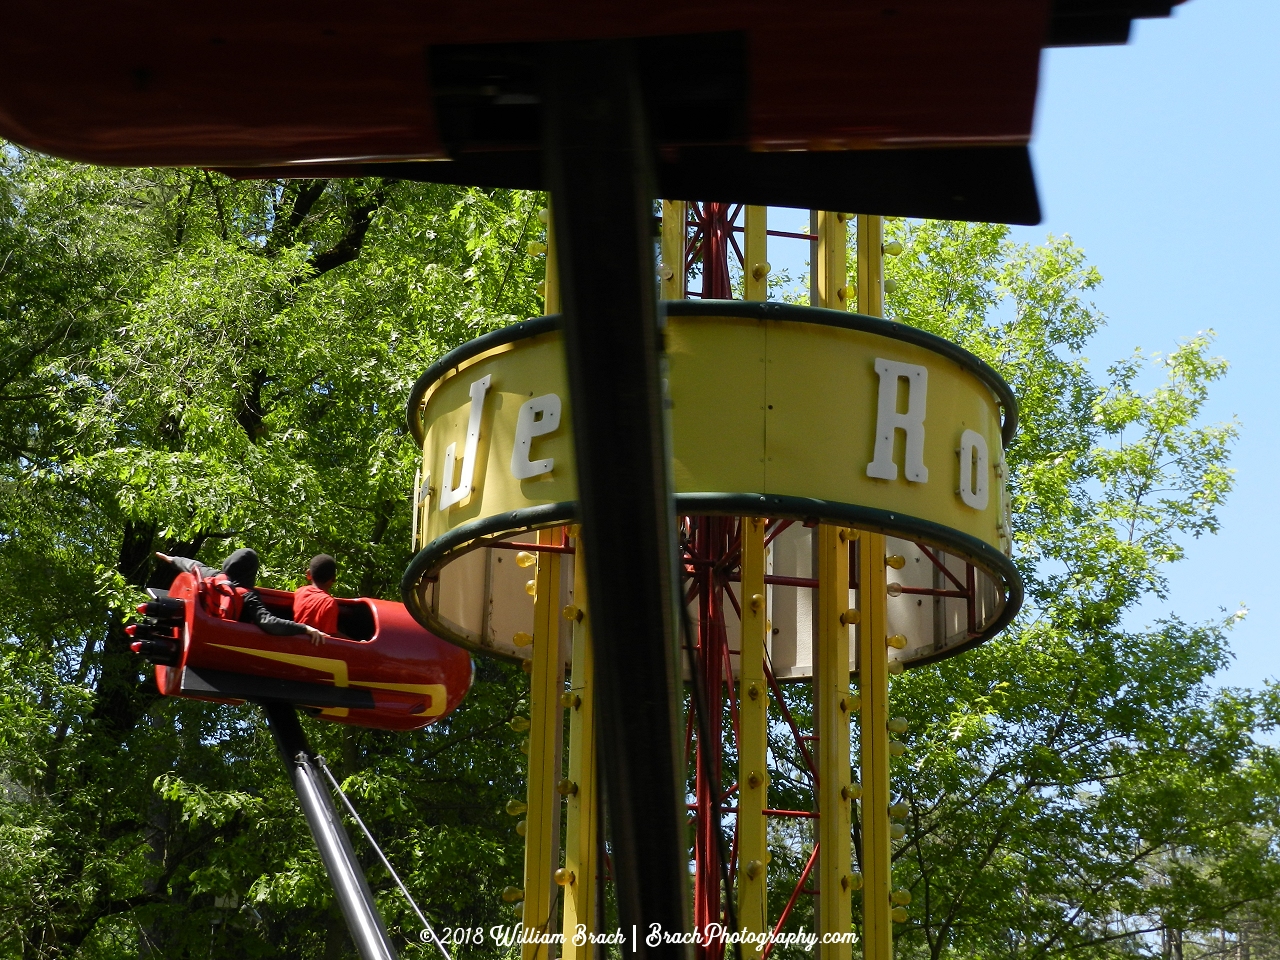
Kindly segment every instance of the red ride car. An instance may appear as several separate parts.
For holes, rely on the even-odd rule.
[[[331,637],[317,647],[305,635],[271,636],[252,623],[225,620],[208,612],[203,596],[211,586],[198,570],[178,574],[166,596],[155,590],[156,598],[138,608],[146,618],[135,631],[134,649],[155,662],[156,683],[162,694],[217,702],[272,701],[294,703],[334,722],[391,730],[410,730],[424,727],[457,708],[470,688],[474,671],[468,653],[428,632],[413,620],[402,604],[378,599],[338,599],[340,637]],[[292,619],[293,593],[257,587],[264,604],[277,616]]]

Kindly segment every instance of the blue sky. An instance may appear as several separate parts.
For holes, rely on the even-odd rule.
[[[1280,304],[1280,3],[1275,0],[1187,0],[1170,19],[1137,21],[1128,46],[1045,51],[1032,148],[1045,222],[1038,227],[1014,229],[1019,241],[1038,242],[1048,234],[1070,234],[1105,278],[1093,301],[1110,321],[1086,352],[1098,373],[1140,345],[1147,353],[1172,350],[1179,340],[1211,327],[1217,333],[1216,352],[1231,361],[1231,371],[1212,393],[1208,420],[1240,420],[1241,432],[1233,456],[1237,486],[1222,514],[1220,534],[1187,542],[1186,559],[1171,568],[1168,600],[1145,604],[1136,617],[1139,622],[1174,613],[1190,621],[1218,618],[1220,608],[1250,610],[1232,632],[1235,661],[1218,679],[1232,686],[1255,686],[1280,674],[1280,561],[1273,570],[1271,550],[1280,552]],[[806,243],[770,242],[769,259],[798,280],[805,272]],[[807,223],[807,212],[771,210],[770,226],[801,231]]]
[[[1280,258],[1280,174],[1276,162],[1280,147],[1280,55],[1280,4],[1270,0],[1188,0],[1167,20],[1139,20],[1127,47],[1049,50],[1043,62],[1032,150],[1045,220],[1039,228],[1018,228],[1016,238],[1035,241],[1047,233],[1070,234],[1102,272],[1105,282],[1094,301],[1110,322],[1086,353],[1099,369],[1140,345],[1147,351],[1168,350],[1180,339],[1210,327],[1218,333],[1216,352],[1231,361],[1231,371],[1211,396],[1210,420],[1240,419],[1241,433],[1233,457],[1238,484],[1225,510],[1220,534],[1188,542],[1186,559],[1171,569],[1169,600],[1143,608],[1149,618],[1173,611],[1188,619],[1205,619],[1243,603],[1250,613],[1232,632],[1236,661],[1220,680],[1247,687],[1280,675],[1280,593],[1270,551],[1280,544],[1280,497],[1275,493],[1280,401],[1280,308],[1277,301],[1277,262]]]

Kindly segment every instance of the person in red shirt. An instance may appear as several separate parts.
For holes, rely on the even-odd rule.
[[[308,584],[296,591],[294,597],[294,621],[312,627],[326,634],[339,637],[338,622],[339,607],[332,593],[336,578],[336,561],[330,555],[320,554],[311,560],[307,574]]]

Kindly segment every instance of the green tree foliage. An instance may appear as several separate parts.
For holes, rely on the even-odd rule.
[[[1010,382],[1023,407],[1020,432],[1009,453],[1017,562],[1028,584],[1027,606],[1004,636],[958,658],[907,673],[891,682],[892,711],[911,721],[907,754],[892,763],[893,792],[910,804],[906,838],[894,844],[895,886],[911,892],[910,919],[895,930],[900,958],[1181,955],[1183,940],[1201,951],[1275,915],[1280,902],[1280,758],[1268,743],[1280,712],[1276,690],[1216,689],[1211,680],[1229,657],[1227,630],[1238,614],[1189,625],[1172,610],[1164,571],[1181,556],[1186,538],[1213,532],[1233,478],[1226,464],[1236,424],[1205,424],[1202,415],[1209,388],[1227,369],[1210,354],[1212,334],[1199,334],[1149,362],[1156,383],[1147,389],[1148,361],[1136,353],[1094,378],[1081,353],[1104,319],[1087,299],[1101,278],[1066,237],[1035,247],[1014,245],[999,225],[897,222],[889,230],[906,251],[888,262],[888,315],[958,342],[996,367]]]
[[[441,352],[495,326],[541,312],[535,290],[542,267],[525,249],[541,233],[536,196],[389,181],[237,181],[201,171],[91,169],[0,146],[0,689],[0,956],[341,956],[350,948],[320,865],[263,726],[252,710],[160,699],[122,633],[162,550],[216,562],[237,545],[257,548],[270,586],[297,587],[310,554],[330,551],[340,562],[339,593],[393,597],[408,557],[408,498],[417,458],[404,428],[403,403],[413,379]],[[498,922],[501,887],[518,876],[520,844],[500,806],[521,791],[516,736],[505,728],[525,683],[519,672],[484,662],[464,708],[427,732],[403,736],[316,724],[311,731],[432,917],[443,923]],[[391,922],[416,941],[417,925],[385,875],[373,878]]]

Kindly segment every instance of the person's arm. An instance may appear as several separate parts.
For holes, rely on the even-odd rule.
[[[306,633],[314,644],[321,644],[325,638],[323,633],[310,626],[276,616],[269,611],[256,591],[250,591],[244,596],[241,621],[254,623],[266,633],[278,636],[296,635]]]
[[[210,578],[216,575],[218,571],[198,561],[183,557],[171,556],[157,552],[156,557],[175,566],[182,572],[191,572],[198,569],[202,578]]]

